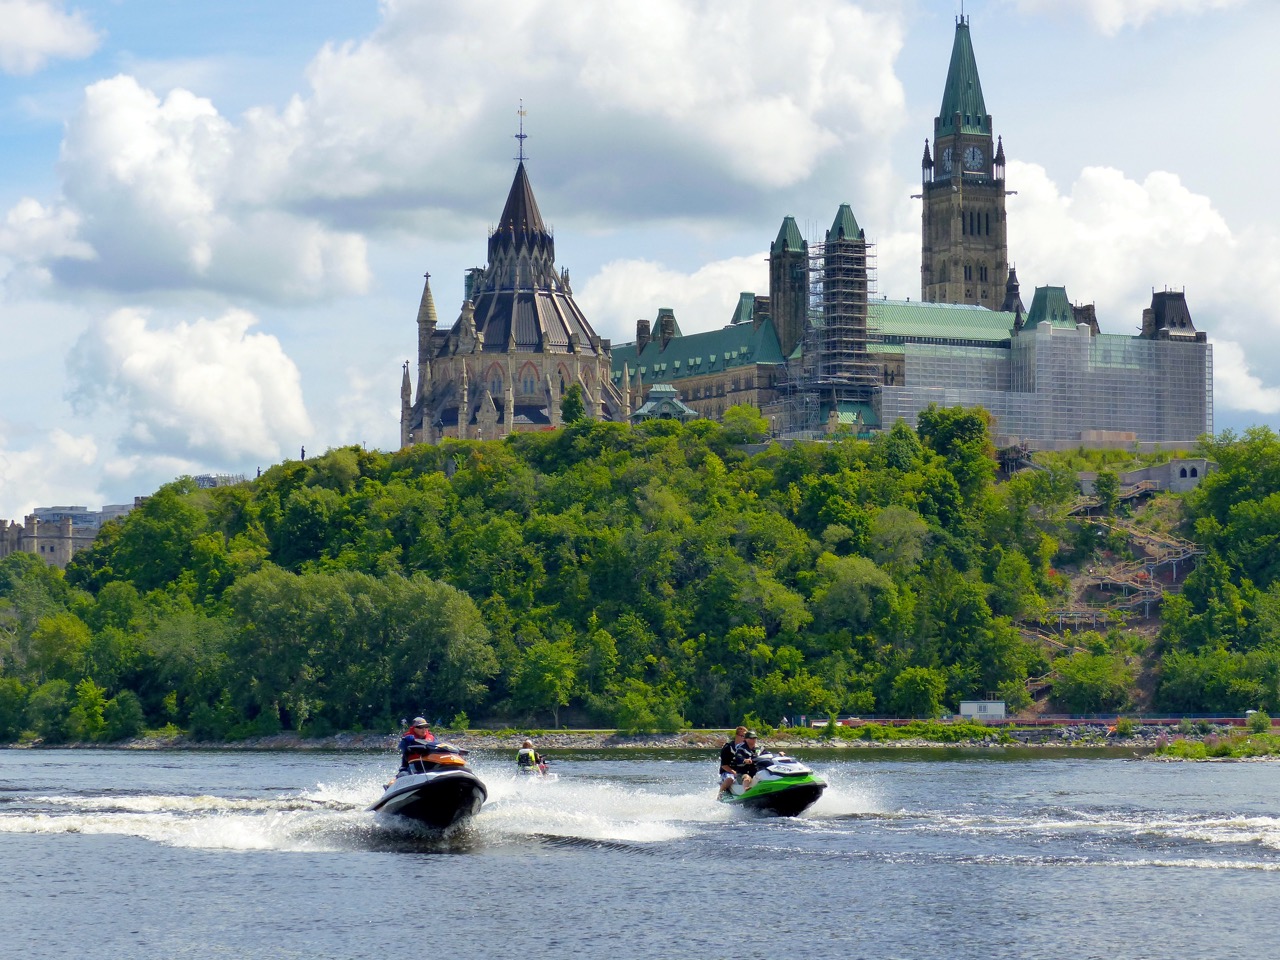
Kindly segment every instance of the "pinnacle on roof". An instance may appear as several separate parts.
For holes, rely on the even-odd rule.
[[[798,252],[807,250],[807,244],[803,239],[793,216],[785,216],[778,235],[771,248],[771,253]]]
[[[425,274],[424,288],[421,299],[417,318],[417,322],[420,326],[424,325],[434,328],[438,322],[437,314],[429,283],[429,274]]]
[[[991,133],[985,126],[987,113],[983,97],[967,19],[957,19],[955,36],[936,134],[970,132]],[[954,127],[954,115],[960,114],[960,129]]]
[[[929,141],[926,137],[925,141],[922,162],[922,168],[930,168],[934,166],[930,151]]]
[[[548,234],[544,224],[530,185],[523,161],[520,161],[513,182],[497,228],[498,233],[533,234]]]
[[[864,239],[864,234],[858,224],[849,204],[845,203],[840,206],[831,228],[827,234],[827,242],[834,240],[859,240]]]
[[[994,160],[994,164],[1003,166],[1006,162],[1006,159],[1003,147],[1002,138],[1001,136],[998,140],[997,151]]]

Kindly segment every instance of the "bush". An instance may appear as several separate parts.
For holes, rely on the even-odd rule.
[[[1272,721],[1270,715],[1263,711],[1259,710],[1249,713],[1246,725],[1248,731],[1255,734],[1270,733],[1272,726]]]
[[[70,684],[64,680],[53,680],[45,683],[36,688],[29,698],[27,716],[35,735],[48,743],[65,743],[69,736],[69,712],[72,704]]]
[[[466,711],[459,711],[450,722],[448,727],[451,731],[464,732],[470,728],[470,721]]]
[[[1124,737],[1130,737],[1135,733],[1137,725],[1131,718],[1125,717],[1119,717],[1116,722],[1115,727],[1115,732],[1117,736]]]
[[[102,739],[105,728],[104,714],[106,705],[105,690],[89,678],[84,678],[75,686],[75,705],[71,708],[68,720],[69,733],[77,741],[88,742]]]
[[[144,712],[139,698],[130,690],[123,690],[105,704],[103,712],[104,725],[102,739],[112,742],[136,738],[142,732],[144,724]]]
[[[28,691],[20,681],[13,677],[0,678],[0,742],[8,743],[16,741],[26,725]]]

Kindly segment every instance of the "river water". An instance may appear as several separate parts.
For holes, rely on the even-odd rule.
[[[472,755],[491,799],[468,827],[439,839],[365,813],[394,765],[392,754],[0,750],[0,954],[7,958],[611,958],[1106,958],[1251,958],[1274,955],[1280,931],[1280,763],[1167,764],[1126,758],[1022,752],[811,752],[803,757],[831,783],[826,795],[801,819],[758,819],[714,802],[715,757],[687,753],[578,753],[555,757],[556,782],[517,782],[509,756]]]

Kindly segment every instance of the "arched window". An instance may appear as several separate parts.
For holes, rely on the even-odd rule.
[[[1179,478],[1186,478],[1188,475],[1187,469],[1184,467],[1180,469]]]
[[[1198,476],[1198,470],[1196,467],[1192,467],[1190,472],[1190,476],[1194,478]]]

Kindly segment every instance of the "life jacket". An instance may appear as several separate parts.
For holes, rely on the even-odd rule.
[[[517,762],[520,767],[532,767],[537,765],[538,760],[537,755],[535,750],[531,748],[522,748],[518,751],[517,758]]]

